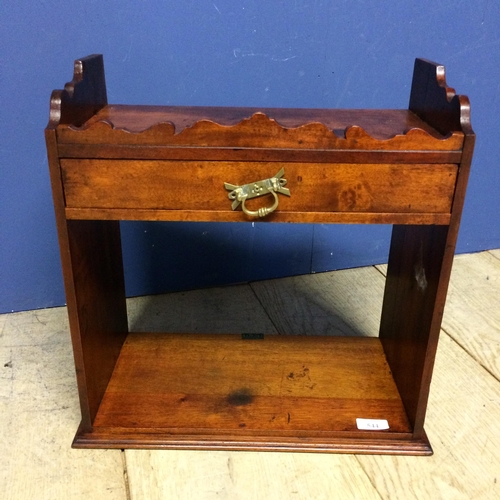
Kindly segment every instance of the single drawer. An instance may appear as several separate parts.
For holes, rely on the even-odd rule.
[[[171,161],[68,159],[62,159],[61,164],[66,203],[67,208],[124,209],[231,211],[231,201],[223,184],[245,185],[275,176],[283,168],[290,196],[278,195],[279,206],[275,212],[359,212],[382,213],[450,213],[458,167],[454,164],[333,164],[326,163]],[[272,204],[273,197],[268,195],[246,201],[249,208],[255,210],[260,207]]]

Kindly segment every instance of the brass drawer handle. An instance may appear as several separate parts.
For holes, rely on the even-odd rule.
[[[290,190],[284,187],[288,181],[283,178],[284,174],[283,168],[273,177],[252,183],[239,186],[228,183],[224,183],[225,189],[229,191],[228,198],[233,201],[232,206],[233,211],[241,204],[243,213],[251,217],[264,217],[276,210],[278,206],[279,201],[277,193],[290,196]],[[262,207],[257,210],[250,210],[245,207],[245,202],[250,199],[266,195],[271,194],[274,198],[274,203],[269,207]]]

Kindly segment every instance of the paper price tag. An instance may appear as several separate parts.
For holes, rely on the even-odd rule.
[[[357,428],[360,430],[385,430],[389,429],[389,425],[387,420],[379,419],[369,419],[357,418],[356,421]]]

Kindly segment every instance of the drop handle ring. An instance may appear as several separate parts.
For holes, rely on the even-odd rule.
[[[251,183],[240,186],[228,183],[224,183],[225,189],[229,191],[228,197],[232,202],[232,210],[234,210],[241,204],[242,210],[245,214],[251,217],[256,217],[263,218],[276,210],[279,203],[278,193],[286,196],[290,196],[290,191],[285,187],[287,180],[283,178],[284,174],[283,167],[274,177]],[[275,202],[270,206],[262,207],[257,210],[249,210],[245,204],[247,200],[263,196],[269,194],[273,196]]]

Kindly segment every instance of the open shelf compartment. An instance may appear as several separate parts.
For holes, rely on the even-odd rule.
[[[161,445],[167,448],[267,448],[270,443],[279,443],[277,449],[317,450],[344,447],[346,451],[356,451],[349,443],[350,439],[365,440],[365,446],[372,442],[380,452],[384,442],[388,452],[394,452],[393,440],[411,441],[411,427],[378,338],[271,335],[261,336],[146,333],[130,333],[125,341],[112,376],[97,413],[91,433],[78,433],[74,446],[122,447],[132,440],[135,446]],[[356,418],[387,420],[390,429],[381,431],[359,431],[356,424]],[[412,443],[422,454],[432,452],[425,442]]]

